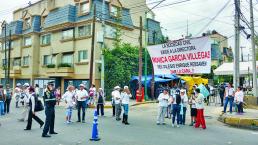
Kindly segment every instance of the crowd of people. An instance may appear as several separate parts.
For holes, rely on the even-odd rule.
[[[226,113],[228,104],[229,104],[229,112],[232,113],[233,111],[233,107],[234,107],[236,112],[241,115],[243,113],[244,97],[243,87],[238,85],[237,90],[234,89],[231,83],[230,83],[227,85],[221,84],[219,87],[219,93],[221,101],[221,106],[224,107],[223,111],[221,112]]]
[[[186,120],[186,116],[188,105],[190,109],[190,115],[191,121],[189,125],[197,128],[201,125],[203,129],[206,129],[204,114],[204,110],[205,104],[209,105],[209,98],[212,94],[213,88],[212,89],[206,84],[205,87],[209,93],[206,97],[201,93],[200,89],[196,83],[192,89],[191,96],[187,96],[187,90],[183,86],[181,87],[176,86],[172,87],[166,86],[161,90],[158,98],[159,106],[157,121],[157,125],[165,124],[165,118],[169,118],[172,119],[172,127],[179,127],[185,125]],[[243,89],[241,86],[237,87],[237,90],[235,91],[231,83],[227,84],[221,84],[218,88],[219,93],[221,101],[221,105],[223,108],[223,113],[226,113],[228,104],[229,104],[229,112],[231,113],[234,111],[241,115],[243,113],[244,95]]]
[[[0,84],[0,115],[2,116],[10,112],[10,105],[12,98],[15,98],[15,108],[21,108],[21,116],[18,120],[23,122],[27,122],[26,128],[23,130],[31,130],[32,126],[32,118],[38,123],[40,128],[44,127],[42,134],[42,137],[49,137],[53,134],[57,134],[54,129],[55,115],[55,106],[60,104],[63,100],[65,107],[65,124],[71,124],[73,111],[77,108],[77,122],[85,123],[85,117],[87,108],[91,106],[95,106],[97,110],[97,114],[103,116],[105,115],[104,108],[106,102],[106,98],[103,88],[96,89],[95,85],[92,85],[88,90],[83,83],[76,87],[70,84],[63,95],[61,93],[60,87],[54,88],[53,82],[49,82],[44,91],[44,95],[41,96],[39,92],[39,87],[37,84],[33,87],[27,83],[23,84],[18,83],[13,91],[9,85],[4,86]],[[204,97],[197,85],[194,85],[192,89],[193,91],[189,97],[187,91],[184,87],[175,87],[171,88],[165,87],[161,90],[157,100],[158,100],[158,108],[157,125],[165,125],[165,118],[170,118],[172,123],[172,127],[178,127],[186,125],[186,114],[189,107],[191,121],[189,125],[199,129],[200,125],[204,129],[206,129],[206,125],[204,115],[204,107],[208,97]],[[132,96],[128,86],[121,87],[115,86],[111,94],[112,98],[111,102],[113,114],[113,117],[118,121],[122,120],[122,124],[129,125],[128,119],[129,111],[129,103]],[[218,88],[221,100],[221,104],[224,108],[222,112],[226,113],[228,104],[230,105],[229,112],[232,113],[234,104],[236,109],[239,114],[243,113],[243,101],[244,95],[242,87],[238,87],[236,92],[230,83],[227,85],[220,85]],[[45,110],[45,122],[38,117],[36,112],[40,111]],[[39,97],[42,97],[44,102],[44,108],[40,110],[39,106]]]
[[[23,84],[17,83],[13,91],[8,84],[5,88],[5,90],[3,85],[0,84],[0,116],[2,116],[9,113],[11,100],[13,98],[15,98],[15,107],[21,109],[21,116],[17,121],[23,122],[27,122],[26,128],[23,130],[31,130],[32,126],[32,118],[39,124],[40,128],[44,127],[42,134],[42,137],[50,137],[51,134],[57,134],[54,129],[55,115],[55,106],[60,104],[60,102],[64,102],[65,108],[65,124],[72,124],[72,115],[74,110],[77,109],[77,122],[80,123],[80,122],[85,123],[85,117],[87,108],[91,106],[96,106],[98,116],[99,115],[104,116],[104,109],[106,97],[103,88],[96,89],[95,85],[91,85],[91,86],[88,90],[84,84],[80,84],[77,89],[74,85],[69,85],[63,95],[61,94],[60,87],[54,88],[53,82],[49,82],[45,88],[43,96],[40,95],[39,91],[39,87],[37,84],[33,87],[26,83]],[[128,119],[129,105],[129,101],[132,96],[127,85],[122,89],[118,86],[116,86],[111,94],[112,96],[112,106],[114,106],[113,113],[113,117],[115,117],[117,121],[121,121],[121,114],[123,109],[123,116],[122,123],[129,126]],[[41,111],[45,109],[45,122],[40,119],[37,115],[37,112]],[[44,102],[44,108],[40,110],[40,101],[39,97],[42,97]]]
[[[190,127],[194,125],[197,129],[201,125],[203,129],[206,129],[206,126],[204,116],[204,101],[205,97],[200,93],[200,89],[198,88],[195,89],[193,95],[189,98],[187,95],[186,89],[182,88],[181,89],[177,88],[174,91],[172,88],[171,92],[169,88],[164,88],[162,92],[160,94],[158,98],[159,104],[159,108],[157,120],[157,125],[161,125],[160,124],[164,125],[165,123],[165,115],[168,114],[167,116],[170,119],[169,114],[172,114],[172,127],[176,127],[175,126],[179,128],[181,125],[185,125],[186,121],[186,115],[188,103],[190,105],[191,119]]]

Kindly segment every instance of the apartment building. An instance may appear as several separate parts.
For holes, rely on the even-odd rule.
[[[227,62],[232,62],[233,58],[233,53],[232,48],[228,47],[228,38],[225,36],[221,34],[214,30],[212,31],[208,31],[207,33],[203,33],[203,36],[208,36],[210,39],[212,43],[211,46],[211,56],[212,66],[216,66],[217,67],[221,65],[222,63]]]
[[[105,0],[104,13],[102,11],[102,0],[42,0],[23,8],[13,11],[13,21],[7,24],[6,28],[2,27],[2,32],[0,36],[1,46],[0,56],[2,64],[0,71],[1,82],[4,83],[5,72],[3,68],[6,64],[5,55],[6,50],[11,50],[11,67],[10,74],[11,80],[10,84],[13,85],[19,83],[39,84],[42,91],[45,84],[50,81],[54,81],[56,86],[63,90],[70,84],[78,86],[81,82],[89,87],[90,64],[90,60],[92,36],[92,29],[94,5],[96,5],[96,16],[95,41],[93,69],[93,83],[100,87],[101,75],[101,51],[104,43],[104,47],[112,49],[117,30],[121,30],[121,36],[122,42],[129,43],[138,47],[139,43],[138,37],[140,33],[139,24],[141,16],[146,19],[143,25],[148,27],[146,39],[151,44],[161,40],[162,34],[159,22],[154,20],[154,13],[150,11],[146,15],[145,12],[150,10],[146,4],[146,0],[129,1],[127,0]],[[7,44],[5,49],[5,31],[11,34],[11,47]],[[105,30],[104,32],[101,21],[105,20]]]

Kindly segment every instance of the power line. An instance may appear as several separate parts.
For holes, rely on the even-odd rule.
[[[197,36],[201,33],[212,23],[214,19],[216,19],[219,14],[227,7],[230,2],[230,0],[217,12],[217,13],[204,27],[196,34]]]

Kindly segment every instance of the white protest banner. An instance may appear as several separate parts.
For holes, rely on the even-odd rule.
[[[147,48],[151,58],[153,64],[154,70],[155,75],[178,74],[199,74],[210,73],[211,69],[211,43],[208,37],[199,37],[201,38],[187,39],[176,40],[160,45],[148,46]]]

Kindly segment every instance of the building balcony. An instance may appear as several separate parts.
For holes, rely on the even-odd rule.
[[[59,67],[57,68],[47,68],[46,72],[47,76],[52,77],[68,77],[74,74],[74,68],[72,67]]]
[[[11,68],[10,73],[10,77],[19,77],[21,74],[21,67],[19,66],[13,66],[15,67]],[[2,70],[2,75],[5,75],[5,70]]]

